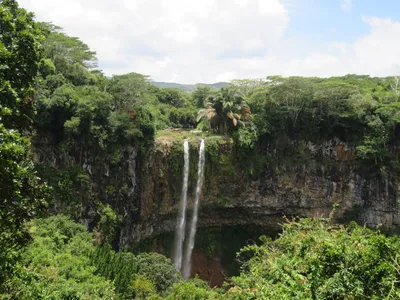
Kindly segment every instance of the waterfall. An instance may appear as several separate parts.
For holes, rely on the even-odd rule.
[[[195,196],[195,200],[193,210],[192,218],[190,227],[189,238],[187,242],[183,265],[183,276],[186,280],[190,277],[191,273],[192,263],[191,259],[195,241],[196,229],[198,217],[198,207],[203,183],[203,179],[205,160],[205,142],[202,138],[199,151],[198,174],[196,189]]]
[[[184,170],[182,188],[179,211],[175,236],[175,244],[174,263],[177,270],[181,270],[182,259],[183,245],[185,229],[185,220],[187,201],[188,178],[189,176],[189,141],[185,138],[184,145]]]

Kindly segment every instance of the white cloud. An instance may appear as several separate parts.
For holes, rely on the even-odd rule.
[[[233,78],[237,78],[240,76],[235,72],[231,72],[227,71],[229,72],[224,72],[217,75],[215,81],[218,82],[224,82],[232,80]]]
[[[346,12],[350,12],[352,9],[352,0],[344,0],[340,6],[341,6],[342,10],[344,10]]]
[[[331,42],[325,50],[312,53],[298,60],[294,59],[286,65],[284,73],[288,75],[295,75],[332,76],[350,74],[350,73],[365,74],[376,76],[389,76],[393,74],[396,66],[400,64],[400,44],[396,41],[396,37],[400,35],[400,22],[393,21],[392,19],[370,18],[363,17],[363,21],[367,23],[370,27],[370,32],[351,43]]]
[[[364,18],[362,19],[371,26],[371,31],[369,35],[360,38],[352,45],[352,49],[357,56],[358,69],[380,76],[391,75],[391,71],[395,65],[399,64],[400,60],[400,45],[396,40],[400,33],[400,22],[393,21],[389,18],[385,19],[375,18]]]
[[[137,72],[149,75],[156,81],[174,81],[186,83],[225,81],[236,78],[258,78],[276,74],[284,75],[323,76],[344,75],[349,73],[370,74],[376,76],[385,76],[393,73],[393,67],[400,63],[400,44],[396,42],[396,37],[400,35],[400,23],[390,19],[366,18],[361,19],[370,26],[370,32],[350,43],[335,41],[322,46],[306,41],[301,37],[286,37],[285,32],[289,25],[289,13],[281,0],[115,0],[19,0],[22,6],[35,12],[39,20],[51,21],[65,28],[67,34],[79,37],[98,53],[99,65],[107,75]]]
[[[289,17],[284,5],[278,0],[201,0],[194,1],[178,0],[69,0],[19,0],[22,6],[35,12],[38,20],[51,21],[63,27],[67,34],[79,37],[98,53],[100,65],[108,75],[125,72],[127,70],[149,74],[156,80],[168,80],[171,76],[182,82],[212,81],[228,72],[224,67],[223,57],[246,57],[250,55],[262,55],[271,47],[275,46],[282,37],[289,23]],[[174,75],[170,72],[173,65],[175,69]]]
[[[347,49],[347,45],[346,44],[342,42],[338,42],[334,41],[335,42],[331,42],[330,45],[332,47],[335,49],[339,50],[342,53],[346,53]]]

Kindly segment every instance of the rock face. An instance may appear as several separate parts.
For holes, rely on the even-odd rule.
[[[203,192],[201,198],[192,272],[212,285],[220,285],[226,276],[236,275],[239,268],[235,259],[237,251],[247,244],[255,241],[263,234],[274,236],[279,232],[283,217],[330,217],[339,222],[355,221],[368,226],[381,226],[392,229],[399,226],[398,207],[400,192],[397,172],[386,170],[382,172],[357,160],[355,147],[337,140],[333,140],[316,144],[285,139],[259,143],[255,151],[240,153],[231,139],[219,136],[208,136],[206,140],[206,160]],[[188,197],[188,220],[190,220],[196,182],[200,137],[195,134],[172,131],[157,138],[152,146],[119,145],[105,149],[92,149],[82,143],[63,145],[41,134],[33,142],[33,151],[39,174],[53,187],[55,200],[51,208],[57,213],[67,213],[91,229],[98,229],[100,240],[103,233],[112,232],[113,247],[159,252],[171,257],[173,239],[183,178],[183,139],[190,135],[190,163]],[[122,221],[116,232],[102,228],[102,217],[110,213],[110,208]],[[108,205],[107,214],[103,211]]]
[[[206,160],[205,179],[198,224],[200,228],[242,225],[258,225],[277,231],[283,216],[292,217],[327,217],[331,215],[338,222],[356,221],[367,226],[382,226],[388,228],[396,227],[400,222],[398,216],[399,186],[393,174],[378,174],[358,164],[355,158],[355,149],[344,143],[334,140],[318,145],[302,142],[293,142],[283,148],[279,144],[260,145],[257,153],[247,157],[242,155],[243,160],[238,159],[232,141],[223,138],[215,139],[209,138],[206,142]],[[138,190],[136,203],[139,203],[136,217],[131,219],[121,231],[120,244],[125,246],[142,239],[174,231],[182,177],[183,146],[180,141],[173,141],[161,137],[156,140],[154,148],[148,153],[136,175]],[[190,138],[191,150],[190,180],[188,200],[190,209],[193,200],[199,138]]]
[[[131,222],[137,216],[138,182],[137,176],[141,163],[139,147],[131,146],[125,147],[111,153],[104,151],[97,151],[93,149],[81,149],[79,144],[70,146],[67,150],[63,149],[63,145],[57,145],[52,134],[46,135],[41,134],[32,140],[32,151],[39,175],[54,189],[54,201],[49,208],[56,213],[67,213],[85,225],[91,230],[98,224],[99,212],[104,206],[109,205],[127,222]]]
[[[277,141],[258,145],[254,153],[238,153],[230,139],[211,136],[206,139],[206,161],[203,194],[200,201],[198,228],[211,228],[227,226],[258,225],[276,232],[283,217],[332,217],[339,222],[354,220],[368,226],[382,225],[388,229],[399,225],[398,206],[400,192],[396,174],[376,172],[357,161],[354,148],[337,140],[322,143],[318,145],[300,141]],[[35,140],[33,144],[35,159],[46,178],[55,188],[57,200],[52,208],[57,212],[68,212],[91,229],[97,225],[102,207],[109,204],[124,221],[119,233],[118,246],[129,246],[137,241],[174,231],[182,182],[183,156],[183,139],[187,133],[173,136],[162,136],[157,138],[153,146],[144,150],[139,147],[128,146],[110,154],[103,152],[96,153],[91,149],[82,150],[78,148],[64,152],[51,146],[55,143],[42,137]],[[194,135],[190,139],[190,168],[188,196],[189,214],[194,197],[200,138]]]

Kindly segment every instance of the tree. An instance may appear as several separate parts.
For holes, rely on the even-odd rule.
[[[44,56],[52,60],[60,71],[67,69],[70,65],[78,64],[88,69],[92,69],[97,67],[97,63],[96,52],[90,50],[89,46],[76,37],[71,37],[62,32],[62,28],[51,23],[40,23],[41,28],[48,33],[43,45],[44,51]]]
[[[391,81],[390,86],[392,89],[396,94],[397,95],[399,95],[400,91],[399,92],[400,76],[399,72],[396,72],[396,73],[393,77]]]
[[[206,101],[208,97],[212,94],[212,90],[211,88],[206,86],[202,87],[203,86],[197,86],[195,90],[192,93],[193,102],[196,106],[198,108],[202,108],[207,104]]]
[[[210,96],[208,99],[208,108],[199,110],[197,120],[198,122],[204,119],[208,122],[210,129],[214,131],[218,131],[222,134],[228,133],[240,123],[251,120],[251,112],[249,107],[241,94],[236,89],[230,88],[223,88],[214,96]]]
[[[148,299],[151,297],[155,299],[162,299],[158,297],[157,298],[157,294],[156,289],[153,282],[145,276],[143,275],[134,275],[133,278],[131,285],[129,288],[130,290],[128,294],[130,296],[134,299],[144,299],[142,300]]]
[[[29,146],[29,141],[14,130],[8,130],[0,123],[0,167],[2,171],[0,173],[0,285],[12,268],[15,251],[27,243],[31,239],[24,226],[24,221],[28,220],[33,217],[42,209],[46,207],[46,196],[47,188],[41,183],[34,170],[34,165],[30,159]]]
[[[156,253],[142,253],[137,256],[138,275],[144,275],[155,284],[155,286],[158,292],[161,293],[165,292],[168,288],[182,279],[180,274],[172,264],[171,260],[160,254]]]
[[[33,82],[38,70],[38,64],[40,60],[40,42],[44,39],[41,30],[33,20],[33,15],[18,7],[17,1],[12,0],[5,0],[0,3],[0,100],[0,112],[1,122],[8,128],[13,128],[21,130],[25,130],[29,126],[34,113],[34,91],[32,87]]]
[[[265,86],[266,82],[265,80],[261,79],[235,79],[237,80],[233,80],[229,83],[234,87],[237,88],[242,94],[247,99],[252,96],[252,94],[256,92],[259,89]]]
[[[87,85],[96,85],[98,80],[102,81],[102,74],[93,69],[97,67],[97,62],[96,53],[90,50],[89,46],[76,37],[71,37],[62,32],[62,28],[49,23],[39,23],[42,30],[46,33],[46,37],[42,44],[44,58],[42,59],[40,67],[40,73],[43,78],[45,78],[49,75],[63,76],[76,86]]]
[[[94,250],[92,236],[83,225],[74,222],[65,216],[59,215],[44,219],[36,219],[28,224],[33,240],[24,250],[17,274],[11,280],[4,290],[0,293],[7,291],[5,299],[102,299],[116,299],[113,283],[101,276],[94,274],[96,269],[91,263],[90,255]]]
[[[29,129],[34,111],[34,91],[32,87],[34,79],[37,74],[40,58],[40,43],[43,37],[40,29],[33,20],[33,15],[18,7],[17,1],[5,0],[0,3],[0,100],[0,200],[0,286],[15,266],[13,262],[15,251],[27,243],[30,237],[24,227],[24,222],[37,214],[46,204],[46,187],[35,174],[29,151],[30,145],[28,140],[21,135]]]
[[[239,277],[233,278],[234,285],[226,295],[225,299],[397,299],[400,295],[400,268],[398,254],[400,250],[400,239],[396,237],[387,237],[379,232],[361,227],[354,222],[346,226],[330,225],[329,220],[319,219],[304,219],[297,221],[289,221],[283,225],[283,233],[274,241],[265,237],[260,238],[264,244],[260,246],[254,245],[245,247],[241,253],[241,257],[251,257],[243,266],[243,271]]]
[[[177,108],[182,108],[185,104],[185,95],[180,89],[172,88],[162,88],[158,90],[157,96],[158,100],[162,103],[168,104],[173,106]]]
[[[171,260],[160,254],[156,253],[142,253],[136,256],[129,252],[114,252],[107,246],[95,249],[92,260],[97,267],[97,273],[113,281],[117,291],[121,296],[126,297],[127,295],[149,293],[155,291],[160,294],[165,294],[168,289],[174,284],[182,280],[180,273],[174,267]],[[140,290],[138,286],[141,282],[144,286]]]
[[[145,104],[147,99],[146,95],[147,95],[150,89],[149,79],[147,76],[137,73],[131,73],[122,75],[113,76],[110,81],[106,87],[106,91],[113,95],[115,100],[115,107],[122,109],[130,109],[132,105],[137,104]]]
[[[211,289],[210,288],[205,281],[203,281],[197,278],[195,278],[187,281],[183,281],[175,284],[171,287],[168,294],[164,299],[172,300],[176,299],[187,300],[197,300],[216,299],[212,295]]]

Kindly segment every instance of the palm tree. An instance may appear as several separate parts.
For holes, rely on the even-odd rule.
[[[231,87],[231,88],[221,88],[216,95],[208,97],[208,108],[199,110],[197,118],[198,122],[203,119],[207,121],[211,130],[217,132],[218,130],[221,134],[225,134],[231,131],[240,124],[250,120],[251,118],[251,111],[244,98],[238,91],[237,89]]]

